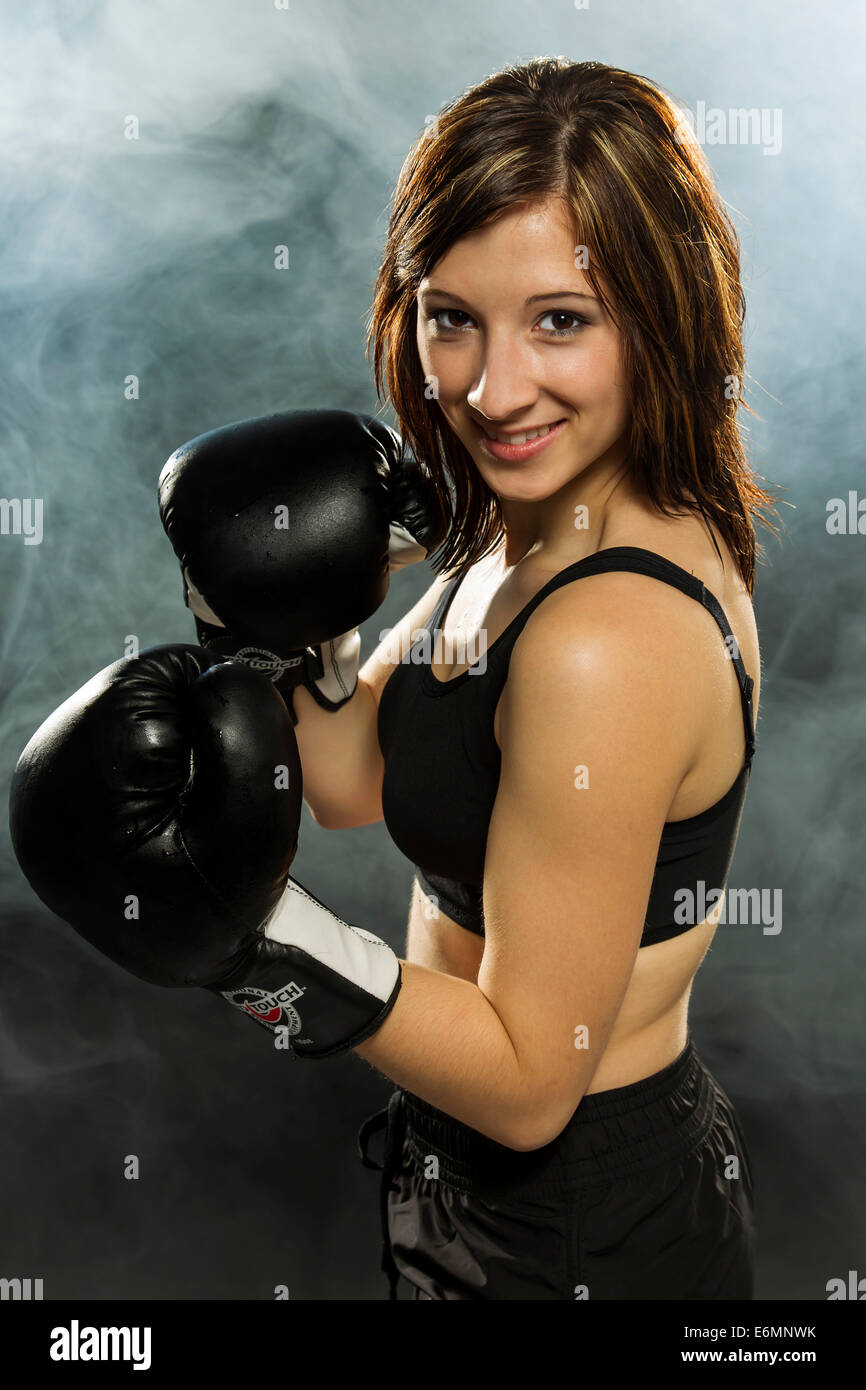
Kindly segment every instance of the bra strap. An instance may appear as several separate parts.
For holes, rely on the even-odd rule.
[[[731,629],[723,609],[714,595],[706,589],[701,581],[696,581],[700,590],[700,601],[715,619],[725,639],[726,645],[736,670],[741,692],[746,743],[746,763],[751,763],[756,747],[754,720],[753,701],[754,681],[752,676],[747,673],[739,651],[737,640]]]
[[[668,583],[702,604],[712,615],[721,631],[736,671],[741,697],[746,747],[746,764],[751,763],[756,747],[753,704],[754,680],[745,670],[736,639],[723,610],[717,599],[698,578],[666,558],[643,548],[622,546],[599,551],[567,567],[554,576],[534,597],[523,611],[527,618],[546,595],[565,584],[589,574],[617,571],[641,573]]]

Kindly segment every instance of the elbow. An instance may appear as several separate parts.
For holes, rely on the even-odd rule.
[[[543,1147],[548,1140],[539,1128],[538,1123],[522,1117],[516,1118],[512,1117],[507,1125],[501,1122],[495,1126],[483,1121],[474,1122],[474,1127],[487,1138],[504,1148],[519,1153],[531,1152]]]
[[[315,809],[310,804],[306,803],[313,819],[317,825],[326,830],[338,830],[352,828],[378,822],[383,819],[380,809],[377,814],[375,809],[368,814],[347,811]]]
[[[554,1142],[567,1126],[577,1107],[577,1102],[570,1102],[567,1114],[560,1111],[554,1115],[537,1101],[521,1117],[520,1121],[513,1125],[506,1146],[518,1152],[532,1152],[546,1147]]]
[[[536,1151],[545,1147],[552,1142],[560,1131],[553,1135],[546,1131],[539,1131],[536,1125],[514,1130],[510,1135],[506,1147],[517,1152],[524,1153]]]
[[[327,830],[335,830],[349,828],[352,822],[347,821],[345,818],[330,812],[318,811],[308,804],[309,809],[314,822],[321,828]]]

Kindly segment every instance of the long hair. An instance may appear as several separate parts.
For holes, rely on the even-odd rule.
[[[705,157],[671,96],[643,76],[603,64],[545,57],[501,69],[447,104],[412,147],[399,174],[369,321],[367,357],[372,343],[375,384],[380,400],[390,399],[405,443],[429,472],[448,535],[433,559],[438,573],[470,565],[494,548],[504,531],[500,504],[435,402],[423,377],[415,340],[418,284],[457,240],[520,205],[555,194],[570,206],[578,245],[586,248],[586,277],[621,332],[631,408],[628,442],[631,467],[652,503],[667,516],[699,507],[714,520],[729,546],[749,593],[753,594],[756,557],[764,553],[755,536],[753,515],[777,530],[760,512],[776,502],[747,464],[736,413],[743,400],[745,298],[741,285],[739,236],[722,204]]]

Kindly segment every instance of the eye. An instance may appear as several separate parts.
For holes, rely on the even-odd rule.
[[[571,311],[553,310],[546,313],[542,318],[569,319],[574,322],[574,326],[567,328],[557,328],[545,330],[555,336],[560,337],[572,336],[580,331],[590,321]]]
[[[439,323],[439,315],[455,314],[462,315],[464,319],[469,317],[464,311],[443,308],[443,309],[434,310],[429,317],[431,322],[438,331],[461,331],[459,326]]]

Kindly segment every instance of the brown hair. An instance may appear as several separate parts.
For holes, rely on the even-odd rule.
[[[408,153],[398,180],[370,317],[366,356],[372,343],[376,393],[391,399],[404,441],[428,470],[449,532],[434,561],[438,573],[473,563],[494,548],[504,529],[498,498],[483,480],[468,452],[428,394],[420,369],[415,332],[416,294],[420,282],[458,239],[517,206],[556,194],[572,208],[577,244],[587,248],[587,278],[621,332],[631,394],[630,456],[637,480],[664,515],[677,515],[698,505],[714,520],[731,549],[750,595],[754,587],[756,556],[763,554],[751,520],[777,498],[760,488],[745,456],[736,415],[739,404],[755,415],[740,394],[744,371],[742,328],[746,305],[740,281],[740,242],[713,183],[706,159],[670,95],[646,78],[605,64],[548,57],[506,67],[448,103]],[[605,297],[598,277],[604,277],[612,299]]]

